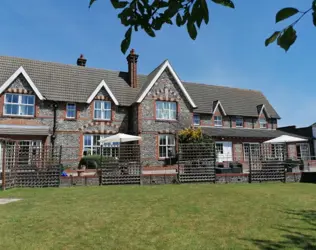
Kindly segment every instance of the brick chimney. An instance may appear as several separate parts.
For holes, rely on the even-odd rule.
[[[84,58],[83,54],[81,54],[79,58],[77,60],[77,65],[80,66],[81,66],[85,67],[87,59]]]
[[[137,64],[138,56],[139,55],[135,54],[134,49],[132,49],[127,57],[128,65],[128,73],[129,83],[132,88],[137,88],[138,84],[137,79]]]

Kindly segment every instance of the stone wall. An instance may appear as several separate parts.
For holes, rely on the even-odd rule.
[[[140,121],[139,122],[139,132],[142,137],[141,147],[142,165],[162,166],[166,161],[158,159],[158,138],[159,134],[172,134],[176,135],[177,131],[192,125],[192,112],[191,107],[169,70],[165,70],[159,78],[140,105],[139,112]],[[177,103],[177,121],[156,120],[156,101],[160,101],[158,100],[173,101]]]

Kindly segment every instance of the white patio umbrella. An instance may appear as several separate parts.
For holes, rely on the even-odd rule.
[[[308,140],[306,139],[305,139],[297,137],[286,135],[282,135],[278,137],[264,142],[262,143],[272,143],[274,144],[279,143],[283,143],[300,142],[305,142]]]
[[[135,136],[122,133],[118,133],[118,134],[113,135],[99,140],[100,143],[105,143],[120,142],[118,143],[125,142],[137,141],[141,140],[141,137],[139,136]]]

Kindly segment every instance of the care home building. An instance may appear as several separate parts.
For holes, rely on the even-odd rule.
[[[186,82],[182,81],[167,59],[163,62],[148,75],[137,74],[138,55],[132,50],[127,57],[128,72],[107,70],[86,67],[86,60],[82,55],[77,61],[77,65],[69,65],[4,56],[0,56],[0,137],[18,140],[19,144],[24,146],[59,145],[74,149],[69,152],[69,157],[75,156],[79,158],[84,154],[98,154],[100,147],[99,139],[120,132],[141,136],[141,159],[144,166],[164,166],[167,158],[174,157],[177,147],[176,133],[181,129],[192,126],[202,127],[205,133],[215,138],[218,157],[218,161],[246,160],[250,144],[257,145],[264,141],[288,133],[283,131],[277,130],[279,115],[263,94],[258,91]]]

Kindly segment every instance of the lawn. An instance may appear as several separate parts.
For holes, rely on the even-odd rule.
[[[24,199],[17,202],[0,206],[0,249],[133,249],[316,249],[316,186],[312,184],[243,184],[218,185],[209,184],[190,185],[128,186],[89,187],[33,189],[16,189],[0,192],[0,198],[8,197]]]

